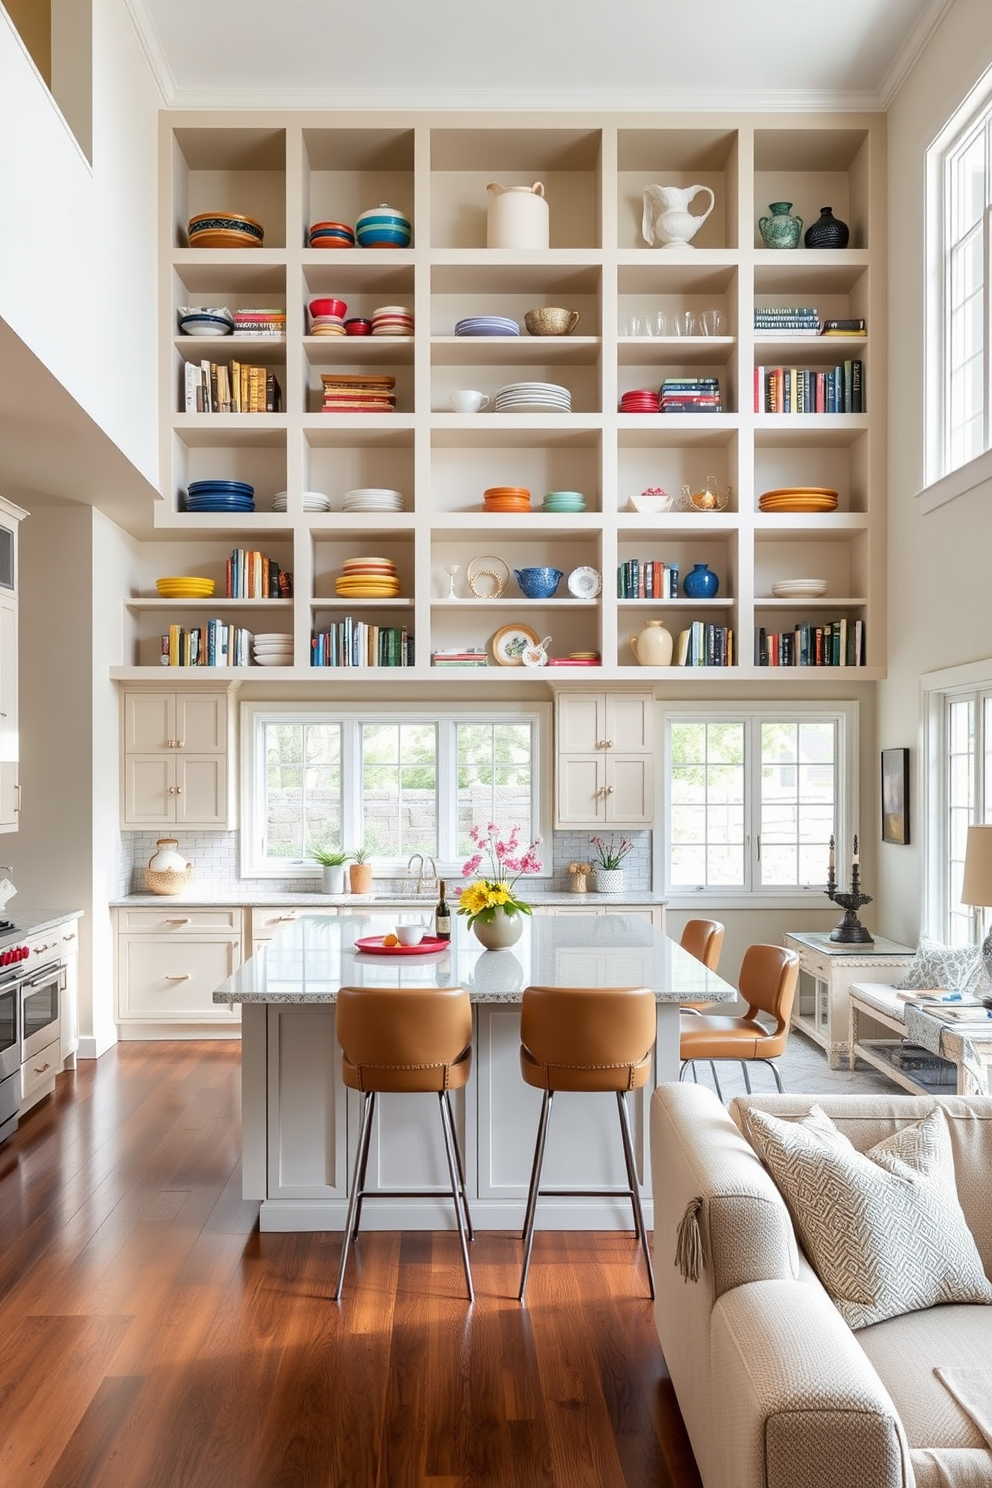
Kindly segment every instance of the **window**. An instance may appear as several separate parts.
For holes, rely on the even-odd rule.
[[[414,852],[431,855],[443,872],[458,872],[471,851],[470,828],[494,820],[507,827],[516,823],[528,840],[540,835],[550,841],[550,823],[541,814],[550,809],[550,711],[544,706],[497,710],[427,717],[420,710],[363,708],[359,713],[323,705],[302,710],[252,702],[243,708],[244,805],[242,839],[242,872],[247,875],[314,876],[313,850],[367,847],[379,872],[402,872]]]
[[[927,481],[932,483],[983,455],[992,443],[990,420],[990,299],[992,288],[992,77],[990,73],[960,108],[928,152],[928,225],[931,303],[928,325],[927,388]]]
[[[973,909],[960,903],[968,825],[992,822],[992,663],[985,662],[936,674],[924,679],[927,721],[925,775],[928,791],[926,858],[926,922],[933,935],[951,945],[974,944],[976,913],[981,921],[988,919],[988,911]],[[979,926],[982,937],[989,926]]]
[[[673,894],[714,891],[725,903],[727,894],[779,896],[809,889],[821,890],[826,880],[830,837],[842,844],[852,837],[847,828],[847,802],[855,802],[856,704],[847,704],[835,709],[738,709],[731,713],[715,708],[667,713],[665,735],[665,827],[663,847],[666,891]]]

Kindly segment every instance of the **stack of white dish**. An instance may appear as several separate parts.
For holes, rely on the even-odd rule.
[[[331,500],[327,495],[317,492],[303,491],[302,496],[302,509],[306,512],[325,512],[331,509]],[[280,491],[274,496],[272,506],[274,512],[285,512],[287,508],[287,491]]]
[[[772,584],[771,591],[774,597],[786,599],[809,599],[821,597],[827,592],[828,584],[826,580],[810,578],[804,579],[783,580]]]
[[[292,634],[274,633],[258,633],[253,636],[253,656],[255,664],[265,666],[291,666],[293,662],[293,638]]]
[[[356,488],[345,493],[343,500],[344,512],[367,511],[400,511],[404,509],[404,497],[400,491],[387,488]]]
[[[519,323],[507,317],[483,315],[463,318],[456,322],[453,333],[457,336],[518,336],[520,332]]]
[[[571,396],[568,388],[559,385],[539,382],[519,382],[502,387],[495,395],[494,408],[495,412],[571,412]]]

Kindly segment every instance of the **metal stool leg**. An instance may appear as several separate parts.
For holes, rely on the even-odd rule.
[[[681,1063],[679,1073],[679,1083],[684,1081],[687,1070],[690,1070],[694,1079],[698,1084],[698,1079],[696,1076],[694,1062],[686,1060]]]
[[[518,1293],[518,1301],[524,1302],[530,1263],[538,1195],[548,1129],[553,1098],[553,1091],[545,1090],[538,1131],[523,1232],[524,1250],[520,1285]]]
[[[368,1146],[371,1129],[371,1120],[374,1103],[374,1092],[364,1093],[361,1122],[352,1189],[342,1237],[342,1245],[337,1282],[334,1297],[338,1303],[341,1299],[349,1250],[354,1226],[357,1234],[357,1216],[360,1187],[359,1173],[364,1170],[363,1153],[367,1160]]]
[[[655,1287],[653,1271],[637,1180],[637,1176],[634,1158],[630,1117],[625,1095],[618,1091],[617,1096],[624,1153],[634,1217],[635,1228],[644,1256],[649,1282],[650,1296],[653,1301],[655,1297]]]
[[[711,1070],[717,1095],[721,1102],[723,1101],[722,1091],[718,1077],[715,1062],[711,1060],[710,1065]]]
[[[449,1092],[445,1091],[443,1095],[447,1114],[448,1125],[451,1130],[460,1183],[460,1188],[465,1217],[468,1239],[474,1241],[475,1235],[468,1204],[467,1192],[462,1155],[455,1128],[453,1114],[451,1109]]]
[[[357,1239],[366,1187],[367,1168],[370,1150],[376,1096],[376,1092],[370,1092],[371,1101],[369,1122],[362,1130],[360,1137],[360,1146],[357,1158],[356,1203],[354,1222],[351,1234],[352,1241]]]
[[[752,1090],[749,1073],[747,1066],[747,1062],[742,1060],[740,1062],[747,1094],[751,1094]]]
[[[459,1237],[469,1301],[474,1302],[474,1294],[468,1250],[465,1222],[462,1209],[462,1199],[459,1186],[459,1164],[456,1158],[457,1147],[454,1140],[454,1132],[450,1125],[450,1112],[445,1099],[445,1091],[438,1092],[440,1117],[443,1133],[453,1201]]]
[[[761,1061],[770,1067],[774,1076],[779,1093],[784,1093],[784,1089],[780,1074],[776,1062],[770,1059],[766,1059]]]

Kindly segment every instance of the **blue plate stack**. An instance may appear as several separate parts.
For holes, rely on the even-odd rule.
[[[455,336],[520,336],[520,328],[517,322],[508,318],[497,316],[478,316],[461,319],[455,324],[454,331]]]
[[[189,483],[185,502],[186,510],[198,512],[232,512],[255,511],[254,487],[247,483],[231,480],[218,479],[193,481]]]

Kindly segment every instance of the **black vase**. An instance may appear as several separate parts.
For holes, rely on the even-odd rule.
[[[846,224],[833,216],[831,206],[822,207],[820,217],[808,227],[804,236],[804,244],[808,249],[843,249],[847,247],[849,239],[849,228]]]

